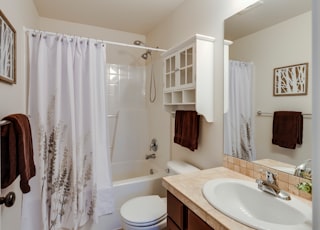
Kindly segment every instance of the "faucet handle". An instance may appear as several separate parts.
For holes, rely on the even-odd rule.
[[[150,151],[153,150],[151,151],[156,152],[158,149],[158,144],[156,139],[154,137],[151,141],[150,147]]]
[[[271,184],[277,185],[277,182],[275,174],[267,170],[265,176],[266,174],[266,181]]]
[[[268,171],[269,172],[271,173],[275,176],[279,175],[275,172],[272,172],[267,169],[263,168],[261,168],[257,171],[259,171],[259,173],[264,174],[266,175]]]

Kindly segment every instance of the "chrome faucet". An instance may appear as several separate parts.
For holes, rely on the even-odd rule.
[[[151,158],[151,159],[155,159],[156,158],[156,154],[154,153],[150,154],[147,154],[145,159],[147,160]]]
[[[307,179],[311,179],[312,177],[311,163],[311,159],[309,159],[307,160],[301,164],[296,167],[294,172],[294,176],[297,176],[302,177]]]
[[[282,190],[278,187],[277,181],[275,176],[272,172],[266,171],[266,180],[256,179],[256,181],[258,185],[258,189],[259,189],[272,195],[280,198],[286,200],[291,200],[291,199],[290,195],[286,192]]]

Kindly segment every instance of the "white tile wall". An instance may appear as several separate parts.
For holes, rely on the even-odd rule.
[[[107,85],[108,117],[110,130],[109,135],[110,140],[109,140],[112,157],[112,162],[144,159],[145,155],[148,150],[148,112],[146,104],[145,93],[146,75],[144,66],[133,66],[117,64],[107,64]]]

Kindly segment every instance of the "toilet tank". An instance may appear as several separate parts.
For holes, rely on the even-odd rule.
[[[178,174],[182,174],[191,172],[200,171],[200,169],[188,163],[182,161],[172,160],[167,162],[167,166],[169,170],[170,175]]]

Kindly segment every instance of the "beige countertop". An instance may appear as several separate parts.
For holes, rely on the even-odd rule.
[[[259,159],[261,160],[256,160],[252,162],[258,164],[268,167],[273,168],[282,167],[287,168],[291,168],[295,169],[296,166],[294,165],[289,164],[285,163],[270,159]]]
[[[216,230],[234,229],[241,230],[253,229],[234,220],[223,214],[219,211],[209,204],[202,194],[202,188],[204,184],[208,181],[213,179],[224,178],[231,178],[255,181],[253,178],[244,175],[223,167],[216,168],[208,169],[196,172],[164,177],[162,181],[163,186],[170,192],[174,195],[181,201],[191,210],[213,228]],[[311,202],[303,199],[303,200],[311,206]]]

